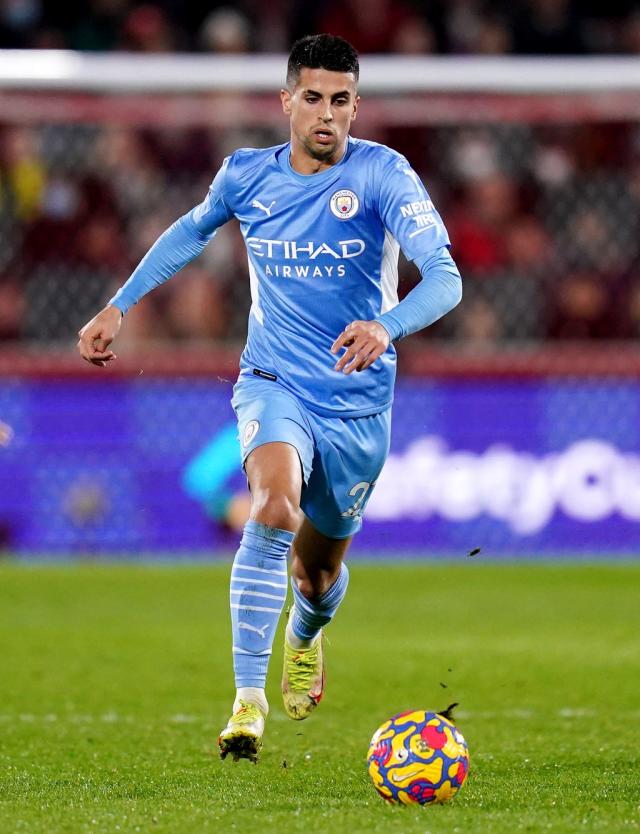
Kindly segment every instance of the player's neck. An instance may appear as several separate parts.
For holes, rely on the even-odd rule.
[[[335,152],[330,159],[324,160],[319,160],[309,154],[305,147],[292,139],[289,159],[291,167],[296,173],[304,175],[312,175],[321,172],[338,164],[343,158],[346,152],[347,140]]]

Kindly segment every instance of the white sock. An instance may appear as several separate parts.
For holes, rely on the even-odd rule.
[[[240,700],[256,704],[261,710],[265,716],[269,713],[269,708],[264,689],[253,687],[241,687],[236,690],[236,696],[233,707],[235,713],[240,706]]]
[[[295,649],[300,650],[308,649],[316,642],[320,635],[320,633],[310,639],[302,639],[297,636],[293,630],[292,625],[293,616],[290,616],[287,623],[286,630],[286,640],[289,646]]]

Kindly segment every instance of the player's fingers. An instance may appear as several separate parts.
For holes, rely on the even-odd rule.
[[[345,347],[351,345],[354,340],[353,334],[349,333],[348,334],[345,329],[338,337],[334,342],[331,348],[331,353],[336,354],[341,347]]]
[[[353,351],[358,349],[356,339],[349,339],[348,341],[344,342],[335,349],[332,353],[336,353],[342,348],[346,348],[345,353],[344,352],[338,361],[343,364],[344,357],[348,355],[353,355]]]
[[[97,337],[98,336],[85,329],[82,329],[79,334],[78,348],[80,352],[87,355],[93,352],[94,347],[94,343]]]
[[[89,358],[106,353],[111,353],[111,351],[107,351],[106,346],[98,348],[98,342],[93,339],[89,340],[83,337],[78,341],[78,349],[83,357]]]
[[[109,362],[116,359],[116,355],[112,353],[107,353],[100,356],[92,356],[87,360],[92,364],[98,366],[103,367]]]
[[[115,354],[111,351],[99,352],[94,351],[89,357],[91,361],[109,362],[116,358]]]
[[[343,369],[359,352],[363,345],[362,337],[357,337],[352,339],[351,343],[347,347],[344,353],[336,363],[335,369],[339,371]]]
[[[340,359],[341,364],[340,368],[345,374],[349,374],[358,369],[359,366],[369,354],[375,345],[370,340],[360,339],[355,342],[353,348]]]
[[[344,373],[349,376],[351,373],[360,371],[364,369],[364,364],[368,356],[367,352],[361,352],[355,357],[351,363],[344,368]]]
[[[97,351],[92,347],[88,345],[81,339],[78,343],[78,349],[82,358],[92,364],[103,366],[108,362],[116,359],[115,353],[111,350]]]
[[[95,351],[100,353],[105,352],[112,342],[114,337],[110,336],[106,336],[99,332],[93,339],[93,347]]]
[[[354,370],[360,372],[366,369],[372,364],[384,353],[385,349],[375,340],[369,340],[361,349],[357,358],[357,362],[351,367],[349,372]]]
[[[370,352],[362,351],[358,356],[350,368],[350,372],[360,372],[365,369],[368,365],[371,354]]]
[[[354,339],[359,335],[358,331],[363,322],[361,321],[355,321],[348,324],[332,345],[331,352],[336,354],[340,347],[347,346],[353,343]]]
[[[372,365],[382,354],[384,350],[378,347],[373,349],[363,360],[361,364],[356,369],[356,371],[360,372],[366,369]]]
[[[90,364],[104,366],[106,360],[99,359],[97,358],[82,354],[83,360]]]
[[[334,367],[336,371],[342,371],[345,367],[348,364],[352,361],[357,354],[358,350],[355,345],[354,345],[347,349],[347,351],[343,355],[336,363]]]
[[[335,340],[332,345],[330,351],[331,353],[335,354],[344,343],[343,340],[345,336],[345,332],[343,330]]]
[[[89,347],[82,338],[78,341],[77,346],[78,350],[82,358],[88,361],[90,357],[90,352]]]

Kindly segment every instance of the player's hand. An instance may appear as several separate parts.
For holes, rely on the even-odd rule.
[[[336,364],[335,369],[348,375],[354,371],[363,371],[379,358],[388,348],[390,341],[390,335],[381,323],[374,321],[354,321],[348,325],[333,343],[331,350],[332,354],[338,354],[341,348],[347,348]]]
[[[121,311],[116,306],[108,305],[78,332],[79,340],[77,346],[82,358],[94,365],[105,367],[106,363],[116,359],[116,355],[109,347],[120,329],[122,317]]]

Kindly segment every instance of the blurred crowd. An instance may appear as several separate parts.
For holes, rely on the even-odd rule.
[[[589,338],[628,339],[640,336],[640,126],[636,123],[501,124],[499,119],[481,126],[376,127],[366,135],[404,153],[422,176],[447,225],[465,284],[464,303],[442,322],[415,338],[447,338],[471,346]],[[158,128],[73,123],[26,126],[4,121],[0,112],[0,342],[64,342],[122,283],[156,238],[177,217],[200,201],[224,156],[238,146],[268,146],[287,139],[287,127],[246,129]],[[293,38],[312,31],[329,31],[346,36],[363,52],[573,54],[640,53],[640,5],[626,0],[511,0],[433,0],[338,0],[315,5],[289,0],[227,2],[137,3],[124,0],[54,3],[47,0],[0,0],[0,48],[59,48],[167,52],[184,50],[228,53],[287,50]],[[237,223],[224,226],[202,257],[131,312],[123,337],[129,340],[242,341],[250,301],[246,256]],[[400,295],[410,290],[417,277],[415,268],[401,263]]]
[[[469,346],[590,338],[632,338],[640,335],[640,126],[632,123],[579,125],[503,125],[384,129],[367,135],[405,152],[423,178],[450,231],[454,255],[465,281],[465,301],[455,312],[417,338],[451,338]],[[280,135],[263,129],[239,134],[201,129],[150,129],[53,124],[41,128],[0,126],[0,340],[66,342],[120,285],[156,238],[175,218],[203,199],[212,176],[230,146],[274,144],[287,138],[284,122]],[[250,300],[245,248],[237,224],[228,223],[199,259],[137,306],[123,334],[129,340],[242,341]],[[400,292],[406,293],[418,277],[414,266],[402,262]]]
[[[52,0],[0,0],[0,48],[64,48],[82,50],[124,50],[142,52],[207,51],[228,53],[259,52],[287,52],[293,39],[312,32],[327,31],[347,37],[362,53],[535,54],[631,53],[640,52],[640,4],[635,0],[450,0],[329,0],[319,5],[298,0],[235,0],[208,0],[137,2],[130,0],[67,0],[63,3]]]

